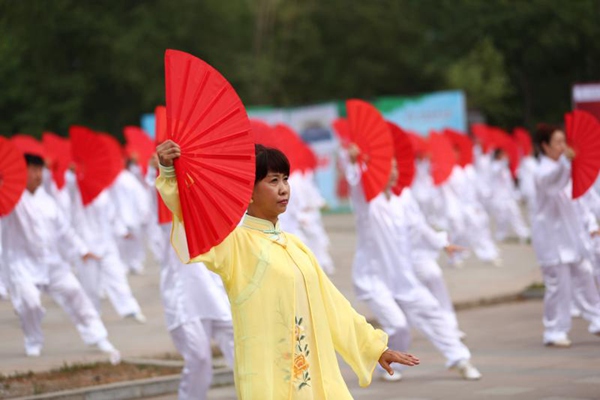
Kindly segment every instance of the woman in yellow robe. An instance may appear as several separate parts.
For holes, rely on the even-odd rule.
[[[256,164],[256,179],[252,199],[242,223],[222,242],[206,253],[191,259],[188,252],[173,162],[180,154],[179,146],[170,140],[157,147],[162,170],[155,184],[165,203],[173,213],[172,243],[180,257],[186,263],[202,262],[221,277],[230,300],[232,309],[236,360],[234,372],[238,399],[272,400],[289,399],[340,400],[352,398],[341,375],[336,356],[336,350],[357,374],[361,386],[370,385],[373,370],[378,362],[392,374],[390,363],[397,362],[407,365],[417,365],[419,361],[415,357],[387,349],[387,334],[367,323],[364,317],[358,314],[322,271],[311,251],[297,237],[280,231],[277,216],[285,211],[290,192],[287,182],[289,164],[282,152],[257,145]]]

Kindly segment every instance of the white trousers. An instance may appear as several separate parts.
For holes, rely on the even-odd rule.
[[[143,238],[143,233],[141,229],[132,232],[132,236],[128,238],[118,238],[117,240],[120,256],[126,267],[126,272],[136,273],[139,274],[143,272],[146,255]]]
[[[413,267],[416,275],[419,280],[429,291],[433,295],[447,315],[451,324],[458,332],[459,328],[456,315],[443,275],[443,273],[439,265],[435,259],[422,259],[417,262],[413,262]]]
[[[204,320],[196,319],[179,326],[169,332],[175,346],[184,359],[185,364],[182,372],[178,395],[179,400],[205,400],[212,381],[212,360],[211,337],[215,339],[221,350],[228,365],[233,369],[234,361],[233,332],[232,321]]]
[[[477,257],[479,259],[483,261],[493,261],[499,257],[499,251],[492,238],[489,218],[482,205],[481,207],[471,207],[470,214],[465,217],[467,228],[466,236],[467,238],[467,246],[471,248]]]
[[[452,326],[450,319],[438,302],[424,286],[414,291],[415,295],[412,299],[397,299],[387,290],[379,290],[369,298],[366,302],[382,327],[389,337],[389,348],[406,352],[410,343],[409,323],[424,334],[427,339],[446,357],[446,366],[451,366],[462,360],[468,360],[472,357],[469,350],[460,340],[456,328]]]
[[[47,292],[63,309],[75,325],[84,343],[91,345],[107,338],[107,331],[96,310],[77,279],[66,266],[51,266],[49,283],[45,285],[39,285],[26,281],[11,282],[11,298],[14,308],[19,316],[27,350],[41,349],[44,341],[41,323],[45,313],[41,300],[41,291]]]
[[[588,330],[592,333],[600,333],[600,295],[593,279],[593,268],[589,260],[585,259],[577,263],[542,267],[545,287],[543,324],[545,328],[543,338],[544,343],[566,339],[571,327],[571,298],[582,313],[582,317],[590,322]]]
[[[497,241],[502,241],[506,239],[511,232],[514,232],[519,239],[526,239],[530,237],[530,231],[525,222],[516,200],[512,199],[508,199],[508,200],[499,204],[494,204],[493,211],[496,223],[496,228],[495,237]]]
[[[318,262],[326,274],[330,275],[335,273],[335,266],[329,252],[329,248],[330,240],[323,226],[323,223],[319,213],[319,217],[314,219],[311,223],[301,227],[305,237],[307,246],[309,248],[313,251]]]
[[[77,269],[80,282],[88,295],[99,314],[101,310],[101,292],[104,290],[117,313],[122,317],[140,312],[140,307],[133,295],[126,276],[126,269],[117,252],[113,251],[106,253],[99,261],[94,260],[78,263]]]

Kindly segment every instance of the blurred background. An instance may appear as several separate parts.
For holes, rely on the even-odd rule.
[[[164,104],[163,54],[166,48],[183,50],[198,56],[217,68],[235,87],[246,106],[299,106],[354,97],[369,99],[381,96],[410,96],[457,89],[464,92],[468,114],[502,127],[521,125],[530,128],[540,121],[559,122],[572,103],[571,90],[574,83],[600,80],[600,0],[563,1],[559,0],[510,1],[448,0],[387,0],[369,1],[347,0],[125,0],[84,1],[68,0],[0,0],[0,134],[9,136],[20,132],[38,136],[46,129],[66,136],[69,125],[80,124],[121,137],[122,126],[140,123],[141,114],[152,112],[157,104]]]

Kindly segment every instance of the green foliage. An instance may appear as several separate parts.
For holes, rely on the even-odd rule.
[[[221,71],[233,84],[246,104],[298,105],[333,99],[413,94],[459,87],[468,93],[469,107],[481,109],[493,123],[507,126],[561,120],[563,112],[570,108],[570,86],[575,82],[600,79],[600,3],[596,0],[561,1],[557,0],[385,0],[371,1],[349,0],[104,0],[100,2],[69,0],[0,0],[0,134],[22,132],[37,135],[48,129],[64,135],[71,124],[82,124],[120,136],[123,125],[139,123],[139,115],[164,102],[163,54],[166,48],[180,49],[199,56]]]

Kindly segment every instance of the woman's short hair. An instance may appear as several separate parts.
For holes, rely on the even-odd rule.
[[[545,154],[542,147],[542,143],[549,145],[552,138],[553,132],[557,131],[562,129],[558,126],[544,123],[541,123],[536,126],[535,137],[535,142],[537,149],[538,153]]]
[[[29,165],[36,166],[44,166],[45,164],[43,158],[37,155],[36,155],[28,153],[24,154],[26,165],[31,166]]]
[[[255,174],[255,184],[265,178],[269,172],[281,173],[288,176],[290,172],[290,165],[288,160],[284,153],[277,149],[263,146],[259,144],[255,144],[255,163],[256,167]]]

